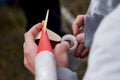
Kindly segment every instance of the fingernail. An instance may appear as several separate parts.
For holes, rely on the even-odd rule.
[[[69,49],[70,47],[70,46],[69,42],[65,41],[64,41],[60,43],[65,44]]]

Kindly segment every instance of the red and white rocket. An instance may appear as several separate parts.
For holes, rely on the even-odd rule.
[[[54,56],[53,50],[49,40],[46,28],[48,17],[49,11],[48,9],[46,16],[46,18],[44,22],[42,22],[43,24],[41,37],[38,45],[38,50],[37,55],[35,61],[35,80],[57,80],[57,76],[56,65],[55,61]]]

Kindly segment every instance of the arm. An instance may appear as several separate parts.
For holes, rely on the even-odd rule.
[[[86,14],[86,17],[85,24],[86,22],[85,27],[85,45],[86,47],[91,46],[91,45],[93,41],[94,34],[96,31],[99,25],[103,18],[111,12],[117,7],[120,2],[120,0],[91,0],[90,5]]]
[[[100,23],[100,25],[95,34],[95,35],[91,49],[89,57],[88,68],[83,80],[120,80],[120,76],[119,78],[120,72],[120,17],[118,16],[120,13],[120,4],[117,9],[116,9],[111,13],[103,19],[102,23]]]

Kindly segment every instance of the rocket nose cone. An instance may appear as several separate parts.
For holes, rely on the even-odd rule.
[[[48,37],[47,32],[42,31],[41,39],[40,40],[38,46],[38,53],[42,51],[49,51],[53,53],[53,51],[50,41]]]

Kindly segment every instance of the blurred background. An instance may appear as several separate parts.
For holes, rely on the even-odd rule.
[[[0,0],[1,4],[0,2],[0,80],[34,80],[34,76],[24,67],[23,62],[23,47],[24,37],[25,29],[27,21],[26,22],[26,17],[17,0],[14,0],[12,3],[12,0]],[[81,14],[85,14],[87,10],[90,0],[60,0],[61,11],[62,15],[62,30],[66,33],[72,33],[71,30],[71,26],[72,22],[77,16],[77,15]],[[81,80],[85,72],[87,65],[87,58],[83,59],[79,59],[80,63],[81,64],[74,63],[74,60],[72,64],[76,64],[72,67],[80,66],[79,69],[73,69],[78,73],[79,79],[80,80]],[[70,19],[71,19],[70,21],[68,17],[67,19],[67,15],[70,15]]]

